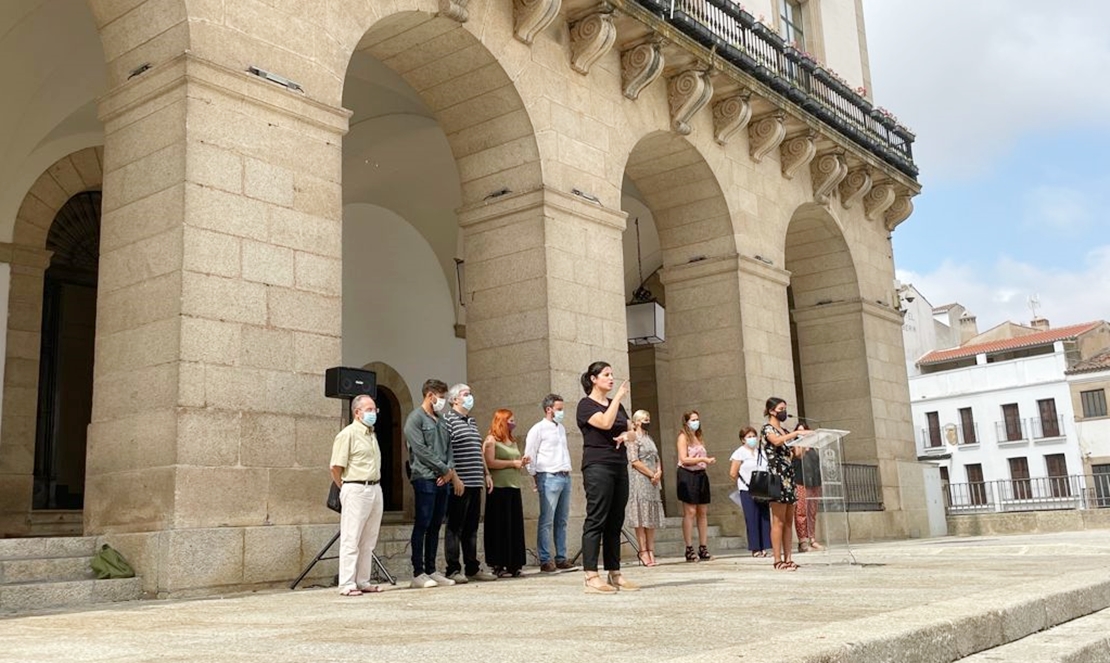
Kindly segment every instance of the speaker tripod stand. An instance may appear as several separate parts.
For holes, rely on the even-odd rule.
[[[298,577],[290,584],[290,590],[295,589],[298,584],[305,578],[317,562],[327,560],[338,559],[338,555],[332,556],[325,556],[327,552],[336,542],[340,536],[340,531],[337,531],[327,543],[308,564]],[[397,585],[396,579],[385,566],[376,553],[372,553],[372,576],[388,582],[392,585]]]

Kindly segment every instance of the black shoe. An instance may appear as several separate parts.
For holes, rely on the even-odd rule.
[[[707,546],[699,546],[697,557],[702,561],[709,561],[713,559],[713,558],[708,551]]]
[[[685,558],[687,562],[698,562],[698,555],[694,552],[694,548],[691,546],[687,546],[685,550]]]

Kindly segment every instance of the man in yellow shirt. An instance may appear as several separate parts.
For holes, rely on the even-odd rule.
[[[342,507],[339,558],[339,582],[340,594],[346,596],[359,596],[363,593],[381,591],[380,587],[370,584],[373,553],[379,534],[383,508],[383,498],[380,483],[381,454],[373,428],[377,418],[377,409],[374,400],[365,394],[353,399],[351,405],[354,421],[338,433],[334,441],[330,464],[332,479],[341,488],[340,497]]]

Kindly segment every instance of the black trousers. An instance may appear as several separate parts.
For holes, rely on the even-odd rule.
[[[449,494],[447,506],[447,523],[444,538],[444,551],[447,577],[464,570],[459,560],[460,546],[465,566],[465,575],[472,576],[479,572],[479,562],[477,554],[477,534],[479,526],[483,487],[465,487],[462,496],[456,496],[453,491]]]
[[[599,551],[604,554],[604,570],[611,571],[620,571],[620,557],[625,510],[629,495],[629,485],[627,464],[608,464],[594,463],[583,469],[582,474],[587,503],[582,542],[583,567],[585,571],[597,572]]]

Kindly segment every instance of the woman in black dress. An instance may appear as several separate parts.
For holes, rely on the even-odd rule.
[[[633,591],[639,588],[623,577],[620,568],[620,552],[625,510],[629,494],[627,456],[624,444],[628,438],[628,414],[620,402],[628,393],[628,381],[623,382],[610,400],[608,396],[614,385],[612,368],[607,362],[594,362],[580,378],[586,396],[577,405],[576,419],[583,438],[582,478],[586,496],[587,506],[582,538],[582,553],[586,591],[594,593],[611,593],[618,590]],[[604,568],[608,573],[608,582],[600,577],[598,571],[598,556],[603,550]]]
[[[774,569],[794,571],[800,567],[792,561],[792,527],[794,519],[796,496],[794,471],[792,463],[796,449],[786,444],[811,432],[807,430],[786,431],[782,425],[788,417],[786,401],[780,398],[772,397],[766,401],[765,412],[768,421],[761,429],[761,442],[770,472],[779,476],[782,481],[782,494],[779,500],[770,502],[771,516],[771,541],[774,558]]]

